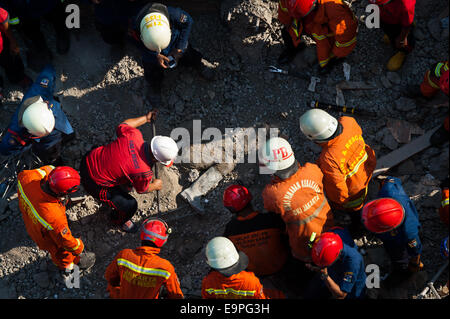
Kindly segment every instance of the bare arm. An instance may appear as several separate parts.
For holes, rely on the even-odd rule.
[[[145,115],[135,118],[131,118],[124,121],[122,122],[134,128],[140,127],[141,126],[147,123],[149,123],[156,118],[157,111],[151,111]]]

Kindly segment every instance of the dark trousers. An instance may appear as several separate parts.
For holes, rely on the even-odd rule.
[[[92,179],[88,171],[86,161],[86,157],[89,153],[89,152],[81,159],[80,169],[81,183],[87,193],[103,203],[105,203],[112,208],[111,217],[113,224],[120,225],[131,219],[136,212],[138,207],[137,202],[133,196],[123,190],[120,186],[112,187],[104,187],[96,184]]]
[[[394,48],[394,49],[408,53],[412,51],[415,45],[415,39],[412,33],[412,28],[407,37],[408,44],[406,48],[399,49],[395,48],[395,41],[398,36],[401,32],[402,27],[403,26],[399,25],[388,24],[381,22],[381,27],[384,32],[389,38],[391,43]]]
[[[35,49],[39,51],[43,50],[47,50],[46,38],[41,30],[40,23],[40,18],[24,17],[20,17],[20,22],[19,26],[24,34],[32,43]],[[57,37],[67,36],[68,30],[65,24],[65,20],[68,14],[65,11],[65,7],[62,3],[58,1],[58,3],[52,11],[43,16],[54,28],[56,33]]]
[[[3,49],[0,55],[0,65],[4,68],[6,76],[10,82],[16,84],[23,80],[25,75],[24,72],[24,65],[20,55],[19,54],[15,55],[10,52],[10,45],[8,39],[3,35]],[[3,88],[3,80],[0,76],[0,88]]]
[[[164,77],[164,69],[158,63],[155,56],[155,59],[143,60],[144,76],[147,82],[153,87],[160,86],[162,81]],[[200,67],[201,64],[202,54],[196,50],[189,44],[185,52],[179,60],[178,63],[181,66],[188,66],[196,68]]]

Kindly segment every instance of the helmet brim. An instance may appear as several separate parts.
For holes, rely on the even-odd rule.
[[[214,269],[223,275],[227,277],[229,277],[235,274],[237,274],[246,269],[248,265],[249,261],[248,257],[244,252],[240,251],[238,252],[239,256],[239,260],[233,265],[227,268],[221,269]]]

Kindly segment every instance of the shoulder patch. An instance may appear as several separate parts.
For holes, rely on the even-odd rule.
[[[411,248],[413,248],[417,246],[417,243],[416,239],[414,239],[408,243],[408,246]]]
[[[180,17],[180,21],[181,23],[185,23],[187,20],[187,16],[185,14],[181,14]]]
[[[353,279],[353,272],[346,272],[345,271],[343,280],[347,282],[351,283]]]
[[[40,85],[41,87],[46,88],[48,87],[49,83],[49,79],[45,78],[41,80]]]
[[[68,230],[66,226],[61,232],[62,235],[66,235],[68,232]]]

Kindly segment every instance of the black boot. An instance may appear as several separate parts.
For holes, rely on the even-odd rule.
[[[446,130],[443,124],[441,127],[434,132],[431,136],[429,141],[432,146],[443,146],[441,145],[448,141],[449,141],[449,131]]]
[[[288,45],[280,55],[277,60],[278,64],[282,65],[290,63],[294,59],[296,55],[306,47],[306,44],[302,41],[297,47],[289,46]]]

